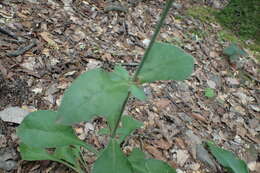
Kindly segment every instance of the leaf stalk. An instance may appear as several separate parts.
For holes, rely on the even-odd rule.
[[[139,66],[133,77],[133,82],[137,82],[138,80],[138,75],[143,66],[143,65],[148,57],[150,51],[152,47],[155,42],[156,39],[159,34],[161,28],[167,15],[169,11],[172,6],[173,0],[168,0],[160,18],[160,19],[157,25],[154,33],[148,46],[146,50]],[[125,99],[121,108],[120,113],[116,122],[116,124],[114,128],[112,130],[111,137],[114,138],[115,138],[116,134],[116,130],[118,129],[121,119],[123,115],[123,112],[125,108],[128,101],[130,95],[130,91],[129,90],[126,98],[127,99]]]

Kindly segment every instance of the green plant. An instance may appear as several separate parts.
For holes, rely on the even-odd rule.
[[[205,145],[218,162],[228,171],[226,172],[233,173],[249,173],[249,171],[246,164],[243,160],[237,159],[235,155],[231,152],[227,150],[221,148],[217,146],[213,143],[209,141],[208,141],[203,145]]]
[[[223,50],[223,53],[227,56],[228,56],[230,61],[232,62],[236,61],[239,57],[244,56],[248,55],[247,54],[246,52],[237,46],[237,44],[233,43],[232,44],[228,46],[228,47]]]
[[[213,88],[206,88],[204,92],[205,97],[210,98],[216,97],[215,96],[215,92]]]
[[[213,15],[217,12],[213,9],[205,6],[195,6],[193,7],[192,7],[186,10],[186,15],[190,16],[196,19],[199,19],[201,22],[206,23],[216,22],[215,16]]]
[[[140,87],[141,84],[158,80],[184,80],[192,73],[194,64],[193,57],[187,54],[181,49],[169,44],[156,42],[155,41],[165,18],[172,4],[172,0],[168,0],[166,6],[149,45],[137,70],[133,76],[130,76],[126,70],[120,66],[116,66],[113,72],[107,72],[100,69],[96,69],[86,72],[76,79],[65,93],[58,111],[37,111],[30,114],[25,118],[17,129],[17,133],[21,141],[19,149],[23,160],[50,160],[62,163],[79,173],[86,172],[86,163],[83,157],[82,150],[86,149],[96,155],[97,159],[94,164],[91,171],[93,173],[116,173],[120,172],[127,173],[174,173],[175,170],[162,161],[145,157],[147,156],[139,149],[134,149],[127,157],[121,150],[120,145],[131,133],[143,124],[129,116],[123,115],[124,109],[130,95],[131,94],[144,101],[145,97],[144,91]],[[107,120],[108,128],[100,130],[100,134],[110,134],[110,139],[109,143],[103,151],[98,151],[92,146],[78,139],[73,130],[72,125],[84,121],[89,121],[98,116],[102,116]]]
[[[239,35],[245,39],[251,39],[256,40],[259,44],[260,34],[260,12],[259,14],[260,6],[260,1],[258,0],[249,0],[251,1],[243,0],[231,0],[227,6],[222,10],[215,14],[216,17],[220,22],[222,24],[226,27],[232,30],[237,35]]]

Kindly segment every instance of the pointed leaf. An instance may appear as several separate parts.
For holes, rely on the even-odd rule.
[[[129,154],[128,159],[132,166],[135,172],[142,173],[147,173],[147,170],[145,166],[146,161],[145,157],[145,153],[143,153],[140,149],[136,148],[134,148],[130,155]]]
[[[99,130],[98,133],[100,135],[109,135],[110,133],[110,129],[108,128],[103,128]]]
[[[40,160],[47,160],[58,161],[58,159],[53,156],[54,155],[49,154],[46,150],[42,148],[30,147],[23,143],[21,143],[19,147],[19,148],[21,155],[22,159],[25,160],[31,161]]]
[[[144,101],[146,100],[146,96],[142,88],[141,90],[138,86],[134,85],[131,85],[130,90],[132,95],[139,99],[139,100]]]
[[[190,55],[186,53],[181,49],[172,45],[164,43],[155,43],[151,49],[146,60],[138,76],[138,79],[143,83],[148,82],[152,82],[158,80],[183,80],[190,76],[193,70],[194,62],[193,57]]]
[[[243,160],[237,159],[235,155],[231,152],[227,150],[225,150],[221,148],[216,146],[214,143],[210,142],[206,142],[206,144],[208,147],[210,151],[219,163],[231,173],[249,173],[246,163]]]
[[[121,151],[120,146],[115,139],[111,139],[110,143],[100,156],[96,161],[94,164],[93,169],[91,173],[133,173],[132,168],[129,162],[123,152]]]
[[[130,116],[123,116],[122,119],[122,128],[120,128],[117,130],[117,134],[120,136],[119,143],[123,142],[127,136],[128,136],[135,130],[139,128],[143,125],[143,123],[139,121],[134,119]]]
[[[18,127],[17,132],[18,135],[23,143],[31,147],[46,148],[51,148],[65,146],[74,144],[77,145],[84,145],[85,147],[85,143],[77,138],[71,126],[62,125],[55,122],[57,118],[57,112],[41,110],[39,111],[33,112],[28,115],[22,122],[20,126]]]
[[[59,115],[58,121],[64,124],[70,124],[91,120],[95,116],[99,115],[105,117],[110,117],[111,121],[115,120],[119,114],[121,108],[124,100],[126,99],[129,86],[128,81],[124,80],[125,74],[120,77],[120,70],[112,73],[105,72],[100,69],[96,69],[87,72],[83,74],[77,79],[73,82],[69,89],[65,93],[61,105],[58,111]]]
[[[54,156],[59,159],[64,160],[71,164],[75,166],[75,165],[79,164],[77,162],[77,158],[78,160],[80,156],[79,149],[76,153],[75,151],[76,149],[71,146],[63,146],[65,147],[60,147],[55,149]]]
[[[118,76],[117,77],[127,81],[130,79],[128,71],[126,69],[119,65],[115,66],[115,68],[113,74],[114,76]]]
[[[238,48],[237,44],[232,43],[232,44],[223,50],[223,53],[226,55],[231,57],[231,56],[235,57],[242,56],[246,56],[247,54],[246,52],[239,47]],[[237,56],[234,56],[235,55]]]
[[[176,173],[176,171],[166,163],[162,161],[154,159],[145,159],[145,153],[144,153],[139,149],[135,148],[129,156],[128,159],[132,166],[135,172],[142,173]]]
[[[152,159],[148,159],[146,162],[145,166],[147,169],[148,170],[147,173],[176,173],[176,171],[166,163],[160,160]]]

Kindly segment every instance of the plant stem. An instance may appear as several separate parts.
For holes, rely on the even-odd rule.
[[[139,73],[143,66],[143,65],[148,57],[148,55],[158,35],[165,19],[172,5],[173,0],[168,0],[166,4],[166,6],[162,13],[162,14],[159,21],[157,25],[154,33],[151,39],[147,49],[146,50],[141,62],[137,70],[134,75],[133,80],[135,83],[138,79],[137,77]]]
[[[83,173],[84,172],[80,169],[78,169],[73,166],[62,160],[58,160],[56,161],[65,165],[75,171],[79,173]]]
[[[168,0],[166,4],[166,6],[163,11],[159,21],[157,25],[154,33],[149,44],[148,48],[147,48],[140,64],[138,68],[133,77],[133,82],[135,82],[139,79],[137,77],[140,71],[143,66],[144,63],[147,58],[150,51],[159,33],[165,19],[172,5],[173,0]],[[122,105],[119,116],[116,122],[116,124],[112,132],[111,136],[113,139],[116,135],[116,131],[119,126],[119,124],[123,115],[123,112],[125,108],[129,98],[130,94],[130,92],[128,92],[128,94]]]

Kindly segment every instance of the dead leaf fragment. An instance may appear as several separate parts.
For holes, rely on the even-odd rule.
[[[146,151],[147,149],[147,152],[151,154],[157,159],[161,160],[165,160],[165,159],[162,154],[162,152],[158,150],[158,149],[153,146],[149,145],[145,145],[144,147]]]
[[[184,142],[183,139],[179,138],[176,138],[175,141],[177,144],[177,145],[181,147],[181,149],[185,149],[186,147]]]
[[[191,116],[195,119],[200,120],[198,121],[202,121],[206,123],[207,123],[207,119],[200,114],[196,113],[191,113]]]
[[[57,43],[53,40],[51,38],[51,34],[47,32],[43,32],[39,34],[49,45],[57,49],[58,49],[58,47]]]
[[[161,140],[157,140],[154,142],[159,148],[167,150],[172,146],[171,143],[170,143],[167,141],[163,139],[159,139]]]
[[[177,150],[176,154],[177,152],[177,163],[182,167],[185,163],[189,157],[188,151],[186,150]]]
[[[170,100],[166,99],[161,99],[156,101],[155,102],[156,106],[161,109],[163,109],[167,107],[171,102]]]
[[[7,108],[2,111],[0,111],[0,117],[3,121],[8,122],[17,123],[15,124],[20,124],[22,121],[30,112],[24,109],[17,107],[9,107]]]

